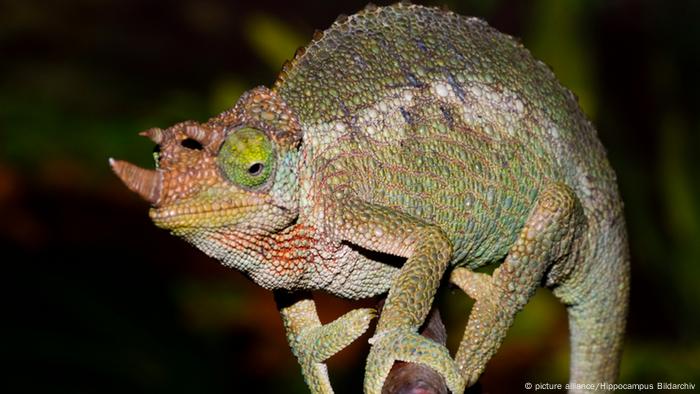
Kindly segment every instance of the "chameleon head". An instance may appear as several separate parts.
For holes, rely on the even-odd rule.
[[[259,87],[246,92],[234,107],[202,124],[190,121],[177,124],[165,130],[154,128],[140,133],[157,143],[155,154],[156,170],[146,170],[124,161],[109,160],[113,170],[129,188],[151,203],[150,216],[156,225],[185,238],[210,254],[227,248],[217,247],[216,242],[236,242],[239,246],[241,239],[251,239],[275,232],[290,225],[298,216],[297,165],[300,130],[298,122],[282,100],[270,89]]]

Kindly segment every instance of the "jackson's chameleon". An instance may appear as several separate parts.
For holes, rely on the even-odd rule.
[[[243,94],[233,108],[201,124],[191,121],[142,133],[158,144],[155,171],[109,159],[113,169],[126,185],[153,204],[149,214],[157,226],[167,229],[228,266],[236,268],[262,286],[275,291],[290,345],[312,393],[332,393],[324,361],[366,331],[375,311],[357,308],[329,324],[321,324],[308,290],[320,290],[353,300],[389,292],[367,358],[364,392],[378,394],[395,359],[424,364],[439,372],[455,394],[474,383],[498,348],[514,318],[540,284],[549,287],[568,308],[571,336],[571,383],[612,382],[616,378],[627,309],[629,274],[625,226],[615,177],[593,127],[581,111],[573,94],[560,85],[550,70],[512,38],[496,31],[481,20],[418,5],[400,4],[380,8],[372,6],[350,17],[341,17],[284,66],[272,89],[257,87]],[[454,360],[445,347],[417,334],[444,276],[476,300]],[[472,271],[489,263],[501,263],[491,275]],[[406,259],[395,265],[387,254]]]

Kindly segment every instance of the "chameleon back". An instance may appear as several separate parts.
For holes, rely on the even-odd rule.
[[[311,220],[318,215],[318,193],[350,193],[374,204],[390,207],[439,225],[452,240],[455,251],[452,262],[479,266],[504,256],[517,235],[543,185],[553,181],[564,182],[575,190],[589,217],[604,211],[598,206],[618,206],[614,177],[594,130],[580,110],[573,94],[560,85],[550,70],[513,39],[491,28],[483,21],[432,8],[400,4],[366,11],[337,21],[327,30],[320,34],[285,67],[274,87],[297,115],[303,128],[302,215]]]

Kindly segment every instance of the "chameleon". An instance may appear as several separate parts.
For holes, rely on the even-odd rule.
[[[290,347],[312,393],[333,393],[325,361],[365,332],[377,313],[371,308],[358,308],[325,325],[319,319],[310,291],[322,291],[354,300],[386,293],[365,366],[364,392],[379,394],[395,360],[426,365],[441,375],[454,394],[474,384],[498,349],[516,315],[540,286],[548,287],[567,308],[570,332],[570,392],[587,392],[586,384],[616,381],[625,327],[629,287],[629,256],[623,210],[614,173],[595,129],[579,107],[576,96],[558,82],[550,68],[534,58],[520,42],[482,21],[437,8],[401,3],[384,7],[370,6],[352,16],[341,16],[327,30],[315,33],[311,42],[286,63],[271,88],[260,86],[243,93],[233,107],[203,123],[188,120],[165,129],[153,128],[141,133],[157,143],[153,171],[110,158],[111,167],[124,183],[150,203],[151,221],[274,292]],[[442,345],[418,334],[441,284],[457,286],[475,301],[455,356]],[[489,264],[496,267],[490,274],[476,270]]]

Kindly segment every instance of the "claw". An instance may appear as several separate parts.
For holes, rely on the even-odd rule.
[[[311,362],[320,363],[324,361],[346,347],[366,331],[372,319],[376,317],[376,310],[369,308],[363,308],[350,311],[332,322],[315,328],[307,333],[305,333],[300,341],[300,346],[304,354]]]
[[[367,361],[365,381],[365,394],[379,394],[395,360],[427,365],[444,377],[448,387],[452,393],[463,393],[466,386],[466,381],[462,376],[458,367],[445,347],[412,331],[405,329],[399,329],[385,332],[373,338],[374,343]]]

